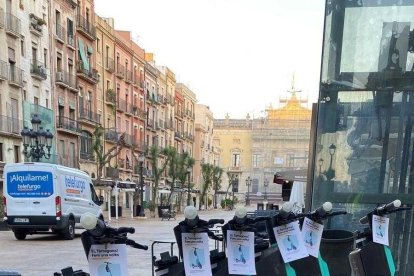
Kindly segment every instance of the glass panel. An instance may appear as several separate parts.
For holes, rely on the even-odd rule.
[[[336,217],[327,223],[327,228],[344,229],[354,231],[362,228],[358,220],[377,205],[390,202],[398,198],[405,204],[411,207],[414,203],[414,147],[413,143],[414,101],[414,1],[410,0],[327,0],[321,80],[314,159],[314,172],[312,198],[312,208],[318,207],[325,201],[332,201],[335,208],[345,209],[350,213],[346,216]],[[390,247],[396,261],[397,275],[414,275],[414,242],[409,235],[413,224],[413,211],[406,211],[390,215]]]

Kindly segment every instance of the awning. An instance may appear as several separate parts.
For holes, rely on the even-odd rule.
[[[79,56],[83,65],[83,69],[86,71],[89,71],[89,64],[85,51],[84,44],[82,39],[78,37],[78,46]]]

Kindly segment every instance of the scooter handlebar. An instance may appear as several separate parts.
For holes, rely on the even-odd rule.
[[[401,201],[397,199],[390,203],[377,207],[367,215],[361,218],[359,221],[361,224],[365,224],[369,222],[370,217],[373,215],[383,216],[390,213],[402,210],[404,210],[407,208],[399,208],[401,205]]]
[[[224,224],[224,220],[222,219],[211,219],[206,223],[209,225],[220,224]]]
[[[142,250],[148,250],[148,246],[139,244],[140,243],[136,243],[135,241],[128,239],[126,241],[126,245],[128,245],[134,248]]]
[[[128,233],[126,234],[131,234],[135,233],[135,228],[131,227],[121,227],[117,229],[113,228],[111,229],[114,229],[116,233],[116,234],[120,235],[121,234]]]

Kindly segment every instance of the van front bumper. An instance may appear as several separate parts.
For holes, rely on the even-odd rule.
[[[7,225],[11,228],[19,228],[42,229],[48,228],[55,229],[61,229],[65,228],[68,222],[69,217],[65,216],[60,217],[58,220],[56,216],[7,216]]]

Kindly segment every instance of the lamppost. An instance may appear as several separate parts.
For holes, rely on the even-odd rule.
[[[233,178],[232,185],[232,206],[234,209],[234,199],[235,195],[234,194],[237,188],[237,192],[238,190],[238,184],[239,178],[238,180],[238,175],[234,175],[236,176]]]
[[[336,146],[332,143],[329,147],[330,160],[330,164],[328,169],[325,173],[327,180],[332,180],[335,176],[335,171],[332,166],[333,160],[333,155],[335,154],[336,150]]]
[[[250,187],[252,183],[252,178],[251,180],[250,175],[246,180],[247,191],[246,206],[250,206],[250,202],[249,193]]]
[[[324,159],[320,158],[318,161],[319,169],[319,175],[323,174],[322,173],[322,164],[323,166]]]
[[[264,180],[264,185],[265,191],[263,205],[264,203],[264,209],[267,209],[267,202],[268,204],[267,197],[267,189],[269,182],[266,177]]]
[[[187,169],[188,180],[188,184],[187,199],[187,206],[190,206],[190,199],[191,191],[190,180],[190,176],[192,169],[193,168],[189,167]]]
[[[143,170],[144,166],[143,165],[145,160],[145,156],[144,154],[140,154],[138,158],[140,169],[140,200],[141,206],[140,211],[138,216],[141,217],[145,217],[144,206],[144,196],[143,191],[144,187]]]
[[[269,182],[266,177],[264,180],[264,186],[265,190],[264,199],[267,200],[267,188],[269,184]]]
[[[39,162],[41,158],[50,159],[51,154],[50,153],[52,144],[53,135],[48,128],[46,132],[41,125],[40,127],[41,121],[38,114],[33,114],[32,117],[31,122],[33,129],[28,130],[30,129],[25,126],[21,132],[23,139],[23,144],[24,148],[23,153],[27,159],[31,157],[33,162]],[[45,146],[47,150],[47,154],[44,148]],[[28,148],[30,145],[30,151]]]

